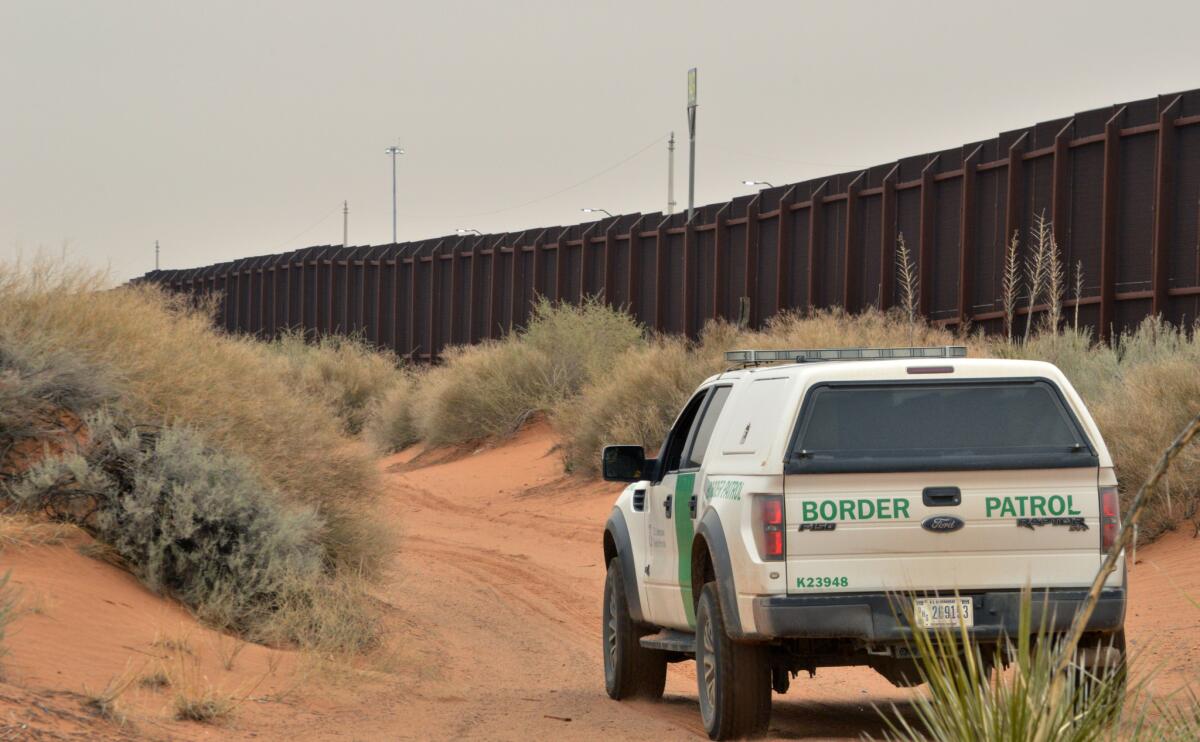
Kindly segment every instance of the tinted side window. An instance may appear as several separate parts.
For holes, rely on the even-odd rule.
[[[685,407],[675,425],[669,433],[667,440],[664,445],[664,451],[660,473],[675,471],[680,468],[680,462],[684,447],[702,404],[708,393],[707,389],[696,394]]]
[[[715,389],[699,423],[689,452],[688,461],[684,463],[683,468],[697,468],[701,466],[717,421],[731,390],[730,386],[723,386]]]

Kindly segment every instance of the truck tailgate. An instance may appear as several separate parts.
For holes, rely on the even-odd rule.
[[[786,565],[788,592],[938,591],[1087,586],[1102,561],[1097,468],[1076,467],[1056,469],[868,473],[802,474],[785,476]]]

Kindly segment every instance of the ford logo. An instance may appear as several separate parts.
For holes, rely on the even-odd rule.
[[[933,516],[924,520],[921,525],[924,530],[935,532],[950,532],[959,530],[965,525],[964,521],[954,516]]]

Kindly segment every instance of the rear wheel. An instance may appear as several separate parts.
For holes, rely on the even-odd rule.
[[[729,638],[718,598],[716,583],[709,582],[703,589],[696,613],[696,662],[700,708],[703,724],[711,739],[720,740],[763,735],[767,730],[770,718],[772,679],[766,648],[760,645],[734,642]]]
[[[1074,669],[1075,700],[1083,707],[1102,707],[1115,716],[1123,704],[1128,682],[1128,669],[1126,663],[1126,641],[1124,628],[1110,634],[1084,635],[1077,655],[1082,665]]]
[[[611,698],[618,700],[630,698],[661,699],[664,690],[666,673],[666,657],[664,652],[643,648],[638,639],[647,632],[639,628],[630,617],[619,557],[609,562],[604,591],[603,624],[604,664],[606,691]]]

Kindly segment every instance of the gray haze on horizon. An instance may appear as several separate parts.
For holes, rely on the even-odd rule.
[[[1193,39],[1200,24],[1200,3],[860,3],[514,2],[510,3],[86,2],[0,0],[0,263],[45,252],[108,267],[117,282],[153,269],[153,241],[161,240],[163,268],[187,267],[318,244],[341,244],[341,201],[350,201],[350,244],[386,244],[391,236],[390,163],[383,150],[400,138],[399,240],[452,234],[459,226],[489,232],[585,221],[584,205],[625,213],[666,209],[666,134],[676,131],[676,202],[686,208],[686,69],[699,67],[697,206],[747,192],[743,178],[783,183],[865,167],[993,136],[1002,131],[1116,102],[1200,86],[1200,58]]]

